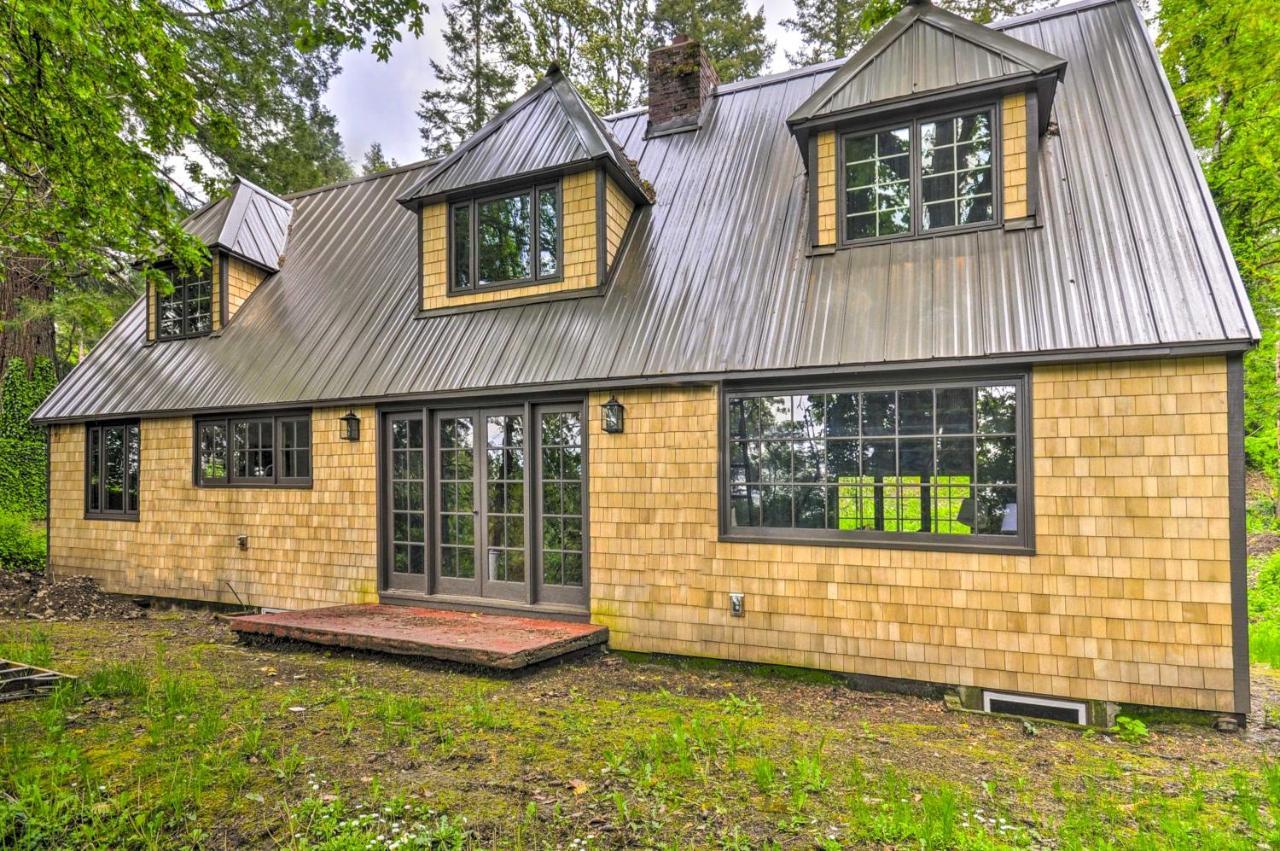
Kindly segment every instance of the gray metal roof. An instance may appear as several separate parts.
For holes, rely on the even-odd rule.
[[[232,182],[228,195],[198,210],[184,224],[185,229],[209,246],[222,248],[269,271],[277,271],[284,253],[293,209],[288,202],[243,178],[237,177]]]
[[[606,121],[656,190],[656,203],[640,208],[605,295],[417,319],[415,218],[396,201],[427,172],[422,165],[295,196],[288,262],[257,289],[219,336],[144,346],[145,305],[139,302],[38,409],[39,421],[135,414],[559,386],[620,386],[632,382],[768,372],[858,370],[1247,347],[1259,333],[1189,141],[1141,21],[1128,0],[1067,7],[1005,24],[1007,32],[1070,61],[1053,111],[1059,130],[1042,141],[1043,228],[994,230],[865,246],[809,258],[805,169],[784,120],[832,74],[835,64],[720,87],[717,105],[699,131],[644,140],[645,113],[637,110]]]
[[[861,109],[964,87],[1061,75],[1067,62],[1048,51],[993,28],[983,26],[927,3],[909,3],[790,115],[788,122],[792,125],[848,115]]]
[[[558,68],[554,68],[529,91],[432,168],[400,198],[402,203],[418,203],[460,190],[569,166],[605,162],[623,187],[641,204],[649,201],[637,171],[602,120],[597,117]]]

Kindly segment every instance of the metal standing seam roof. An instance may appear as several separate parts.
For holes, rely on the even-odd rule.
[[[571,165],[605,162],[636,202],[647,203],[650,199],[636,170],[604,122],[593,113],[576,89],[557,67],[553,67],[535,86],[431,169],[399,199],[407,205],[458,190]]]
[[[228,195],[199,210],[184,223],[186,230],[209,246],[221,248],[271,272],[277,271],[284,253],[293,209],[288,202],[243,178],[236,177],[230,186]]]
[[[835,63],[720,87],[717,107],[699,131],[645,140],[643,110],[604,120],[656,192],[655,204],[641,208],[602,296],[417,318],[416,218],[396,201],[431,170],[424,164],[296,196],[286,264],[258,288],[219,336],[144,346],[145,305],[140,301],[36,411],[40,422],[104,417],[573,386],[621,386],[633,382],[784,372],[913,368],[937,364],[1016,362],[1157,352],[1242,350],[1258,339],[1259,332],[1197,161],[1144,26],[1129,0],[1107,0],[1060,8],[1003,23],[1003,31],[1070,62],[1053,109],[1058,130],[1041,141],[1042,228],[996,229],[858,247],[807,257],[806,173],[785,119],[832,75]]]

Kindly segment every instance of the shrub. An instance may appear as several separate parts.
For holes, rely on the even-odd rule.
[[[1139,743],[1145,741],[1150,735],[1145,723],[1138,719],[1119,715],[1116,719],[1116,731],[1119,738],[1124,741],[1132,743]]]
[[[43,428],[30,424],[29,417],[57,383],[53,364],[46,358],[37,358],[29,372],[22,359],[10,358],[0,379],[0,511],[41,519],[46,513],[46,438]]]
[[[0,511],[0,568],[39,570],[44,569],[46,558],[46,538],[44,533],[23,515]]]

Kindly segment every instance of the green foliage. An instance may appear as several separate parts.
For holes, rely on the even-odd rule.
[[[0,569],[14,569],[39,570],[44,568],[47,554],[45,532],[24,515],[0,511]]]
[[[7,362],[0,390],[0,518],[0,560],[11,559],[9,563],[27,565],[37,554],[27,520],[46,515],[46,437],[43,429],[28,422],[35,409],[53,389],[57,380],[52,363],[46,358],[37,358],[29,374],[25,362],[13,357]],[[44,540],[39,535],[39,564],[43,565]]]
[[[389,160],[385,157],[381,143],[375,141],[371,144],[362,161],[361,170],[362,175],[367,176],[375,174],[394,168],[399,165],[393,157]]]
[[[1253,662],[1264,663],[1280,671],[1280,550],[1269,555],[1259,569],[1255,586],[1249,591],[1248,604],[1250,627],[1250,655]]]
[[[1215,0],[1163,0],[1157,18],[1161,56],[1201,163],[1262,331],[1262,344],[1246,356],[1245,428],[1247,461],[1273,478],[1277,476],[1277,400],[1276,376],[1277,310],[1280,306],[1280,119],[1280,21],[1268,4],[1251,0],[1220,2]]]
[[[659,40],[668,44],[677,34],[684,34],[700,42],[708,54],[721,80],[727,82],[758,76],[767,68],[776,45],[766,37],[763,5],[753,14],[746,9],[746,0],[657,0],[654,11],[655,30]]]
[[[1132,743],[1139,743],[1148,739],[1150,734],[1145,723],[1139,719],[1120,715],[1116,720],[1116,733],[1121,740]]]
[[[573,79],[590,105],[600,114],[609,114],[626,110],[643,102],[647,72],[648,55],[656,40],[652,32],[652,11],[648,0],[597,0],[592,7],[595,11],[593,24],[581,51],[581,61],[573,64]]]
[[[512,47],[522,44],[524,33],[511,5],[503,0],[457,0],[445,7],[444,41],[448,59],[443,63],[430,58],[429,63],[437,82],[436,86],[423,92],[418,113],[424,155],[435,156],[447,153],[483,126],[513,99],[519,79],[518,70],[511,56]]]
[[[47,632],[38,628],[31,629],[7,629],[0,632],[0,658],[21,664],[47,668],[51,666],[53,658],[51,638]]]

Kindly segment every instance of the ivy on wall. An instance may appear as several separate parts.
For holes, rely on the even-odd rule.
[[[46,473],[47,442],[44,428],[29,423],[29,418],[41,401],[51,392],[57,381],[53,362],[46,358],[37,358],[29,374],[25,363],[19,358],[12,358],[7,363],[0,389],[0,513],[11,513],[35,519],[44,518],[47,512]]]

